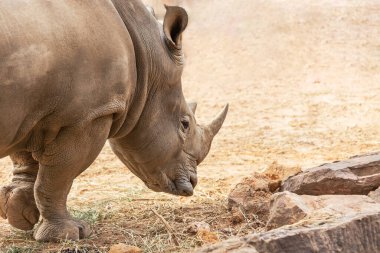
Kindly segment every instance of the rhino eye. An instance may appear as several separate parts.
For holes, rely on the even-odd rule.
[[[181,120],[181,123],[184,129],[187,130],[189,127],[189,121],[185,120]]]

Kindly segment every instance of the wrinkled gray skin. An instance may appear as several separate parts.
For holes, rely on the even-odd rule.
[[[139,0],[46,1],[42,0],[2,0],[0,4],[0,157],[10,156],[14,164],[12,183],[0,189],[0,215],[16,228],[30,231],[41,215],[42,221],[34,232],[35,239],[39,241],[55,241],[61,239],[77,240],[87,236],[90,232],[88,225],[82,221],[73,219],[67,211],[66,202],[73,180],[93,162],[108,138],[116,155],[152,190],[187,196],[191,195],[197,182],[196,167],[207,155],[213,137],[221,127],[227,112],[227,106],[208,126],[198,126],[194,118],[195,104],[188,105],[183,96],[181,85],[181,75],[183,67],[183,57],[181,49],[181,35],[187,24],[187,14],[182,8],[169,6],[162,26]]]

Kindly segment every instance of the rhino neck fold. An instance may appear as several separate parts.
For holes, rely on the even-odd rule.
[[[154,45],[157,41],[152,34],[154,32],[159,32],[157,25],[157,23],[147,10],[145,6],[139,1],[133,0],[128,1],[122,0],[111,0],[126,27],[126,32],[128,32],[132,40],[134,48],[137,76],[137,80],[134,95],[131,102],[128,107],[126,119],[121,129],[116,136],[117,138],[124,137],[130,133],[137,124],[149,96],[149,93],[152,89],[149,79],[149,73],[151,72],[152,64],[152,56]]]

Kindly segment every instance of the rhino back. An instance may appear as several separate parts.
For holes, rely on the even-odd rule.
[[[123,114],[135,88],[136,76],[133,46],[129,35],[122,21],[110,1],[104,0],[82,1],[6,0],[0,2],[0,157],[7,155],[17,149],[24,148],[31,135],[55,130],[75,124],[83,124],[96,118],[111,114]]]

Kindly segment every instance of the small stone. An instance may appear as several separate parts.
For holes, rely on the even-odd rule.
[[[198,231],[197,236],[201,241],[208,244],[212,244],[220,241],[217,234],[214,232],[203,230],[202,229]]]
[[[201,222],[193,222],[188,226],[187,231],[188,232],[192,234],[196,234],[201,230],[206,231],[210,231],[210,225],[207,223],[203,221],[199,221]]]
[[[121,243],[114,245],[110,247],[109,253],[142,253],[143,251],[139,248],[135,246],[128,245]]]
[[[231,220],[233,224],[237,224],[243,222],[245,219],[243,212],[239,209],[241,208],[236,207],[232,207],[231,209],[231,213],[232,215]]]

